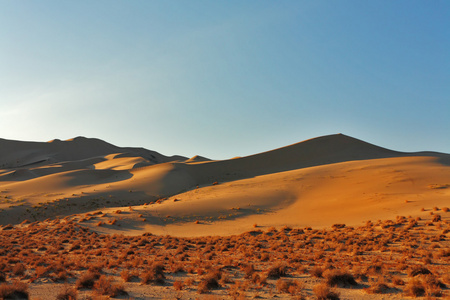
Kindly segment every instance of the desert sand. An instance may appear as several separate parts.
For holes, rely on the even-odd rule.
[[[388,150],[344,135],[340,134],[316,138],[278,149],[246,157],[217,161],[198,156],[190,159],[181,156],[167,157],[156,152],[138,148],[120,148],[97,139],[77,138],[66,141],[53,141],[45,143],[0,140],[0,210],[0,224],[18,224],[25,220],[36,221],[98,211],[106,213],[123,210],[121,226],[98,228],[91,221],[84,224],[101,232],[119,232],[125,234],[141,234],[145,232],[183,236],[222,235],[238,234],[250,230],[255,223],[262,228],[285,226],[298,226],[328,227],[336,223],[359,225],[368,220],[381,220],[394,218],[398,215],[419,215],[421,207],[448,206],[450,191],[450,154],[429,152],[405,153]]]
[[[259,154],[225,160],[213,160],[200,156],[189,158],[181,156],[168,157],[142,148],[121,148],[98,139],[79,137],[67,141],[55,140],[48,142],[25,142],[0,139],[0,224],[4,227],[22,228],[31,222],[50,224],[52,220],[76,223],[98,234],[137,236],[145,234],[191,238],[210,236],[224,237],[242,234],[254,230],[268,230],[284,228],[310,228],[320,230],[344,223],[346,228],[362,226],[369,220],[377,224],[406,215],[409,220],[416,218],[431,218],[430,209],[450,206],[450,154],[431,152],[404,153],[382,148],[342,134],[337,134],[312,139]],[[450,213],[441,210],[442,222],[450,221]],[[36,295],[41,295],[41,284],[32,289]],[[349,295],[354,300],[361,296]],[[368,298],[376,296],[364,294]]]

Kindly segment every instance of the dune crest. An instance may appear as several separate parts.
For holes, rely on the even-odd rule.
[[[46,143],[13,141],[0,139],[0,206],[0,224],[19,223],[26,219],[33,221],[95,211],[113,212],[124,207],[134,207],[128,213],[121,216],[123,225],[119,227],[95,228],[95,230],[137,234],[146,231],[162,234],[191,235],[242,233],[256,223],[265,226],[329,226],[333,223],[357,224],[368,219],[386,219],[402,214],[419,215],[421,207],[444,206],[450,193],[450,154],[431,152],[405,153],[387,149],[341,134],[335,134],[311,139],[298,143],[258,154],[226,160],[212,160],[199,156],[188,158],[181,156],[168,157],[148,149],[118,147],[98,139],[79,137],[65,141],[55,140]],[[87,226],[95,226],[87,221]]]

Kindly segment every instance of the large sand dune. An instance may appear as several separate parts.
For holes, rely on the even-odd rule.
[[[398,215],[422,215],[421,207],[450,206],[450,155],[432,152],[404,153],[386,149],[344,135],[340,134],[316,138],[278,149],[246,157],[216,161],[197,156],[190,159],[181,156],[167,157],[156,152],[140,148],[120,148],[97,139],[77,138],[66,141],[57,140],[46,143],[12,141],[0,139],[0,224],[6,224],[70,216],[84,220],[84,214],[101,210],[105,215],[94,220],[85,220],[85,224],[103,232],[121,232],[127,234],[138,234],[146,230],[154,233],[189,236],[242,233],[254,227],[287,226],[329,226],[335,223],[358,225],[367,220],[394,218]],[[106,222],[104,226],[95,226],[100,221]],[[114,225],[108,224],[113,218],[117,219]],[[120,215],[114,212],[121,209]]]

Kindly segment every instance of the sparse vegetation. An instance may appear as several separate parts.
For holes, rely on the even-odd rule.
[[[270,228],[265,231],[258,229],[237,236],[184,238],[146,234],[140,236],[106,235],[92,232],[77,222],[66,219],[27,223],[0,231],[0,270],[1,294],[27,292],[25,283],[66,282],[57,299],[76,299],[77,295],[88,292],[99,297],[115,297],[126,293],[122,282],[139,282],[144,285],[150,284],[179,293],[209,293],[213,296],[222,295],[237,299],[250,295],[265,294],[264,298],[271,298],[276,293],[298,298],[339,299],[339,294],[357,284],[369,294],[384,294],[399,293],[413,297],[441,297],[449,293],[445,286],[450,284],[449,269],[450,246],[449,241],[450,223],[443,212],[441,219],[430,224],[431,217],[425,220],[417,218],[399,216],[394,220],[367,222],[362,227],[336,226],[330,229],[294,228]],[[95,216],[84,214],[83,219]]]

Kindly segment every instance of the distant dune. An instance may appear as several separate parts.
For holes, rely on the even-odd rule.
[[[0,140],[0,224],[68,217],[82,219],[81,215],[101,210],[107,223],[109,216],[118,210],[122,211],[118,225],[95,226],[98,222],[83,220],[85,224],[100,232],[121,232],[127,234],[139,234],[145,231],[183,236],[224,235],[244,232],[254,227],[287,226],[304,226],[323,227],[338,223],[358,225],[367,220],[394,218],[398,215],[422,215],[421,207],[447,206],[450,193],[450,154],[431,152],[405,153],[382,148],[342,134],[337,134],[312,139],[263,153],[226,160],[212,160],[199,156],[188,158],[181,156],[168,157],[142,148],[121,148],[98,139],[79,137],[65,141],[55,140],[46,143]]]

